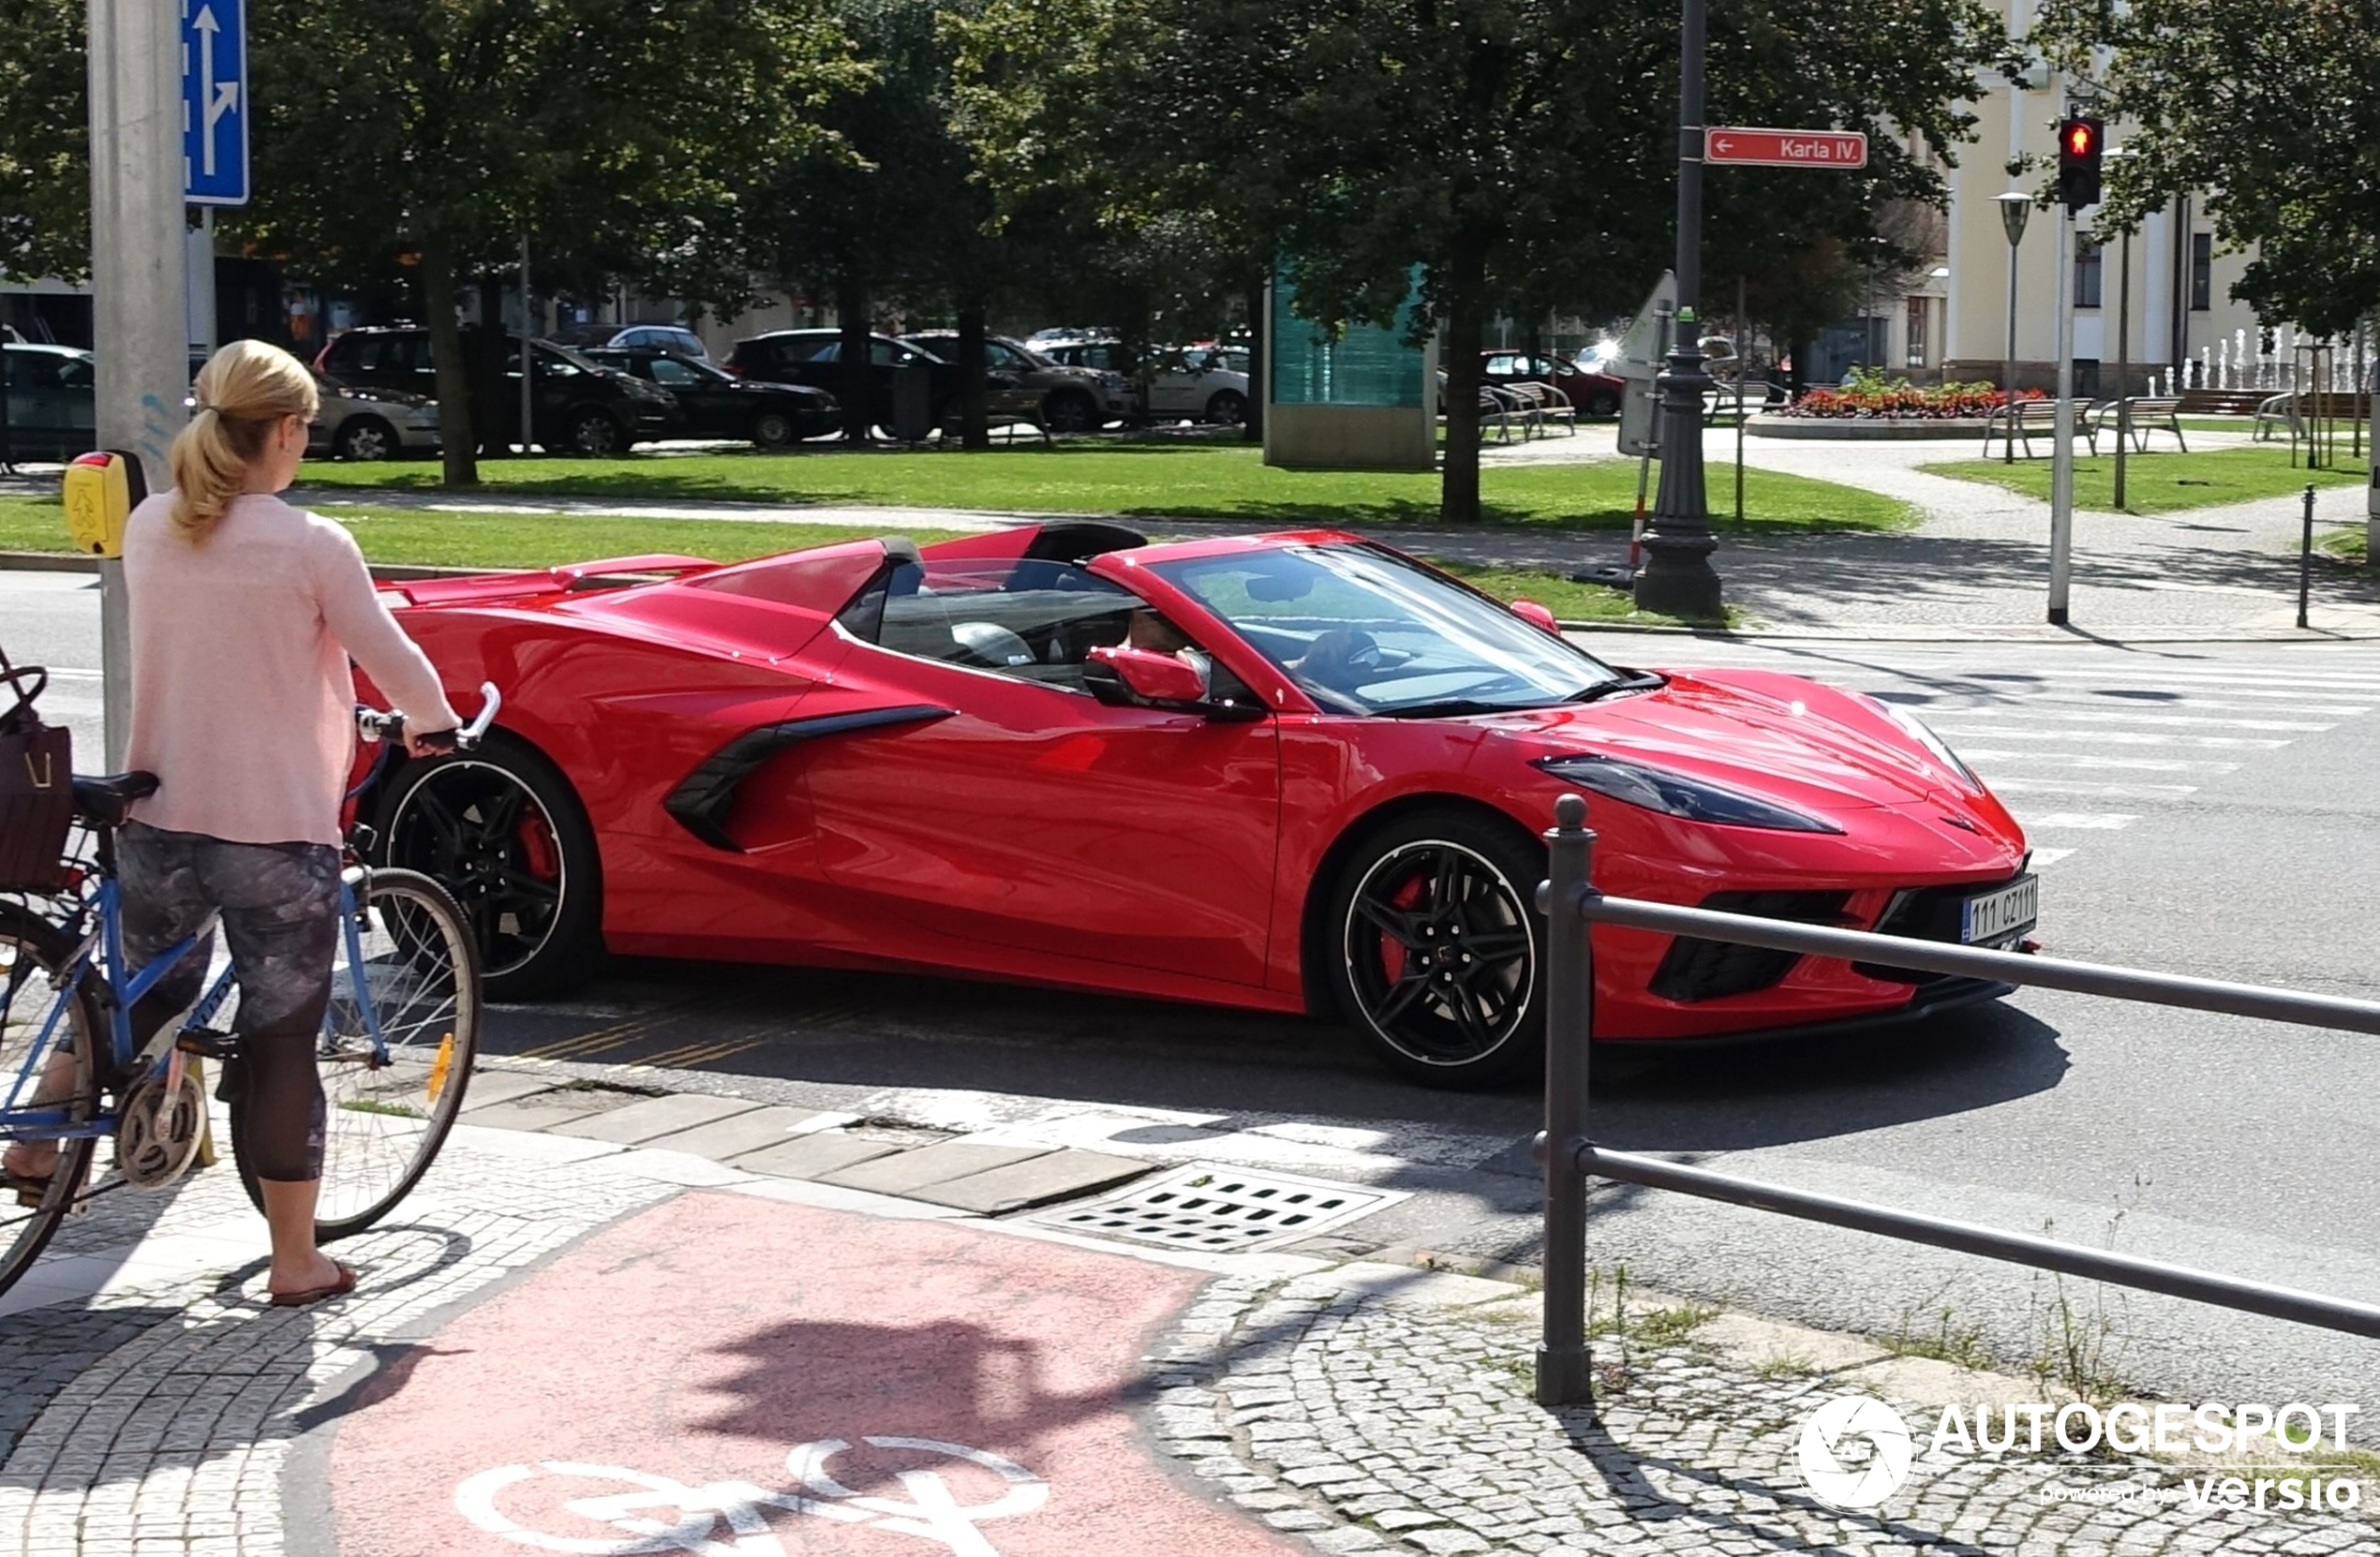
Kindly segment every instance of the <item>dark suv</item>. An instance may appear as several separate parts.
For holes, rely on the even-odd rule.
[[[832,327],[774,332],[737,342],[725,365],[729,371],[749,379],[808,385],[840,395],[844,391],[840,332]],[[882,334],[870,335],[870,417],[873,425],[893,427],[893,377],[896,369],[916,367],[929,373],[929,402],[933,423],[948,432],[957,429],[961,420],[962,373],[958,365],[935,354]],[[1038,421],[1041,393],[1022,388],[1012,375],[988,374],[989,408],[994,418]]]
[[[534,373],[533,441],[548,449],[586,454],[619,453],[634,443],[679,436],[682,415],[667,391],[600,365],[556,342],[532,341]],[[346,382],[405,390],[435,398],[437,388],[429,329],[419,325],[353,328],[332,340],[317,360],[317,368]],[[500,378],[482,367],[471,375],[471,423],[483,445],[518,441],[521,371],[519,337],[506,335],[500,356]],[[468,327],[462,332],[467,359],[482,363],[478,330]]]

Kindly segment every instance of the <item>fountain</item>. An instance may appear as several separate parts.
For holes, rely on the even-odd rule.
[[[2216,388],[2230,389],[2235,387],[2233,371],[2234,365],[2229,342],[2218,342]]]

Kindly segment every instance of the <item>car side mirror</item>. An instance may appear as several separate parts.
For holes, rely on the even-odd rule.
[[[1510,602],[1510,609],[1514,615],[1551,634],[1560,635],[1560,628],[1555,616],[1548,608],[1535,601],[1520,599]]]
[[[1087,676],[1087,683],[1103,701],[1167,707],[1203,707],[1209,700],[1210,678],[1207,673],[1177,656],[1121,645],[1093,647],[1087,656],[1087,667],[1101,667],[1113,675]]]

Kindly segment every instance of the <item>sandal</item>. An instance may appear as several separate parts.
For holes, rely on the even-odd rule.
[[[46,1173],[37,1177],[0,1170],[0,1185],[14,1192],[17,1205],[22,1209],[39,1209],[44,1204],[53,1185],[53,1173]],[[70,1206],[69,1210],[80,1209]]]
[[[275,1308],[299,1308],[351,1293],[357,1284],[357,1272],[344,1262],[334,1260],[334,1264],[339,1274],[337,1280],[324,1285],[290,1293],[271,1295],[270,1306]]]

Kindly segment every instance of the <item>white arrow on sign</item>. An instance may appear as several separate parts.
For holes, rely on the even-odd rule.
[[[216,172],[216,158],[215,126],[226,113],[236,111],[240,88],[237,82],[216,82],[215,79],[215,44],[219,26],[211,6],[202,5],[193,22],[201,40],[201,100],[206,105],[202,133],[202,166],[205,175],[212,176]]]

